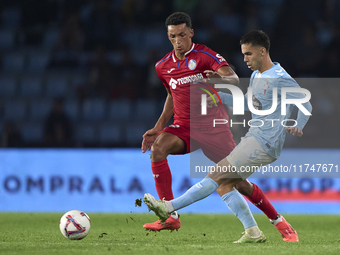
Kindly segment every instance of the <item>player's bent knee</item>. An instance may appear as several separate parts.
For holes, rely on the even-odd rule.
[[[237,182],[236,188],[241,194],[247,196],[251,196],[251,195],[253,192],[254,188],[252,184],[252,182],[251,184],[248,180],[244,180],[242,181],[238,183]]]
[[[156,161],[155,158],[165,158],[170,154],[177,154],[184,153],[185,151],[186,145],[184,141],[177,136],[169,133],[162,133],[156,140],[154,144],[152,145],[151,150],[151,155],[153,159],[153,161]]]
[[[233,191],[236,184],[236,179],[228,179],[223,181],[217,189],[216,191],[217,191],[220,196],[222,196],[227,193]]]
[[[160,144],[156,142],[152,145],[151,150],[151,157],[153,161],[159,161],[164,159],[169,155],[165,152],[167,151],[164,145],[160,145]]]

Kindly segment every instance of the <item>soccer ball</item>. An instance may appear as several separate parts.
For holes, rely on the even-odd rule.
[[[67,238],[71,240],[79,240],[85,238],[88,234],[90,230],[91,226],[91,222],[90,219],[87,214],[81,211],[77,210],[71,210],[63,215],[60,220],[60,224],[59,225],[61,233]]]

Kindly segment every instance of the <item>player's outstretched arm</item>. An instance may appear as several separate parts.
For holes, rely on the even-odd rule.
[[[297,121],[296,119],[297,125],[294,127],[286,127],[286,132],[294,136],[296,136],[300,137],[303,135],[303,131],[302,130],[306,124],[310,117],[310,115],[305,115],[300,109],[298,112]],[[311,102],[307,102],[302,105],[311,113],[312,111],[312,105],[309,103]]]
[[[143,136],[142,146],[141,148],[143,153],[144,153],[148,150],[150,150],[152,145],[156,139],[158,135],[170,119],[173,114],[173,101],[170,89],[167,88],[168,95],[167,96],[162,113],[159,118],[154,127],[145,132]]]
[[[230,66],[222,66],[216,72],[212,70],[205,70],[204,72],[206,75],[208,79],[221,79],[221,83],[223,83],[235,85],[237,86],[239,83],[239,78],[237,75]]]

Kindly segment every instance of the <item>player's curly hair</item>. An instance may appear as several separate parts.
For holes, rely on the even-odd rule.
[[[177,25],[185,23],[187,27],[189,27],[191,30],[192,26],[191,19],[189,15],[183,12],[176,12],[167,17],[167,18],[165,22],[166,29],[169,25]]]
[[[268,52],[270,48],[270,40],[267,34],[261,30],[253,30],[242,37],[240,41],[240,45],[245,44],[252,44],[252,46],[260,46],[264,47],[267,51]]]

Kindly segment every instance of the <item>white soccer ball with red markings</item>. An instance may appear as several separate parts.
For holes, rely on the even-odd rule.
[[[61,233],[67,238],[71,240],[79,240],[85,238],[88,234],[90,230],[91,226],[91,222],[89,216],[85,213],[81,211],[77,210],[71,210],[63,215],[60,220],[60,224],[59,225]]]

